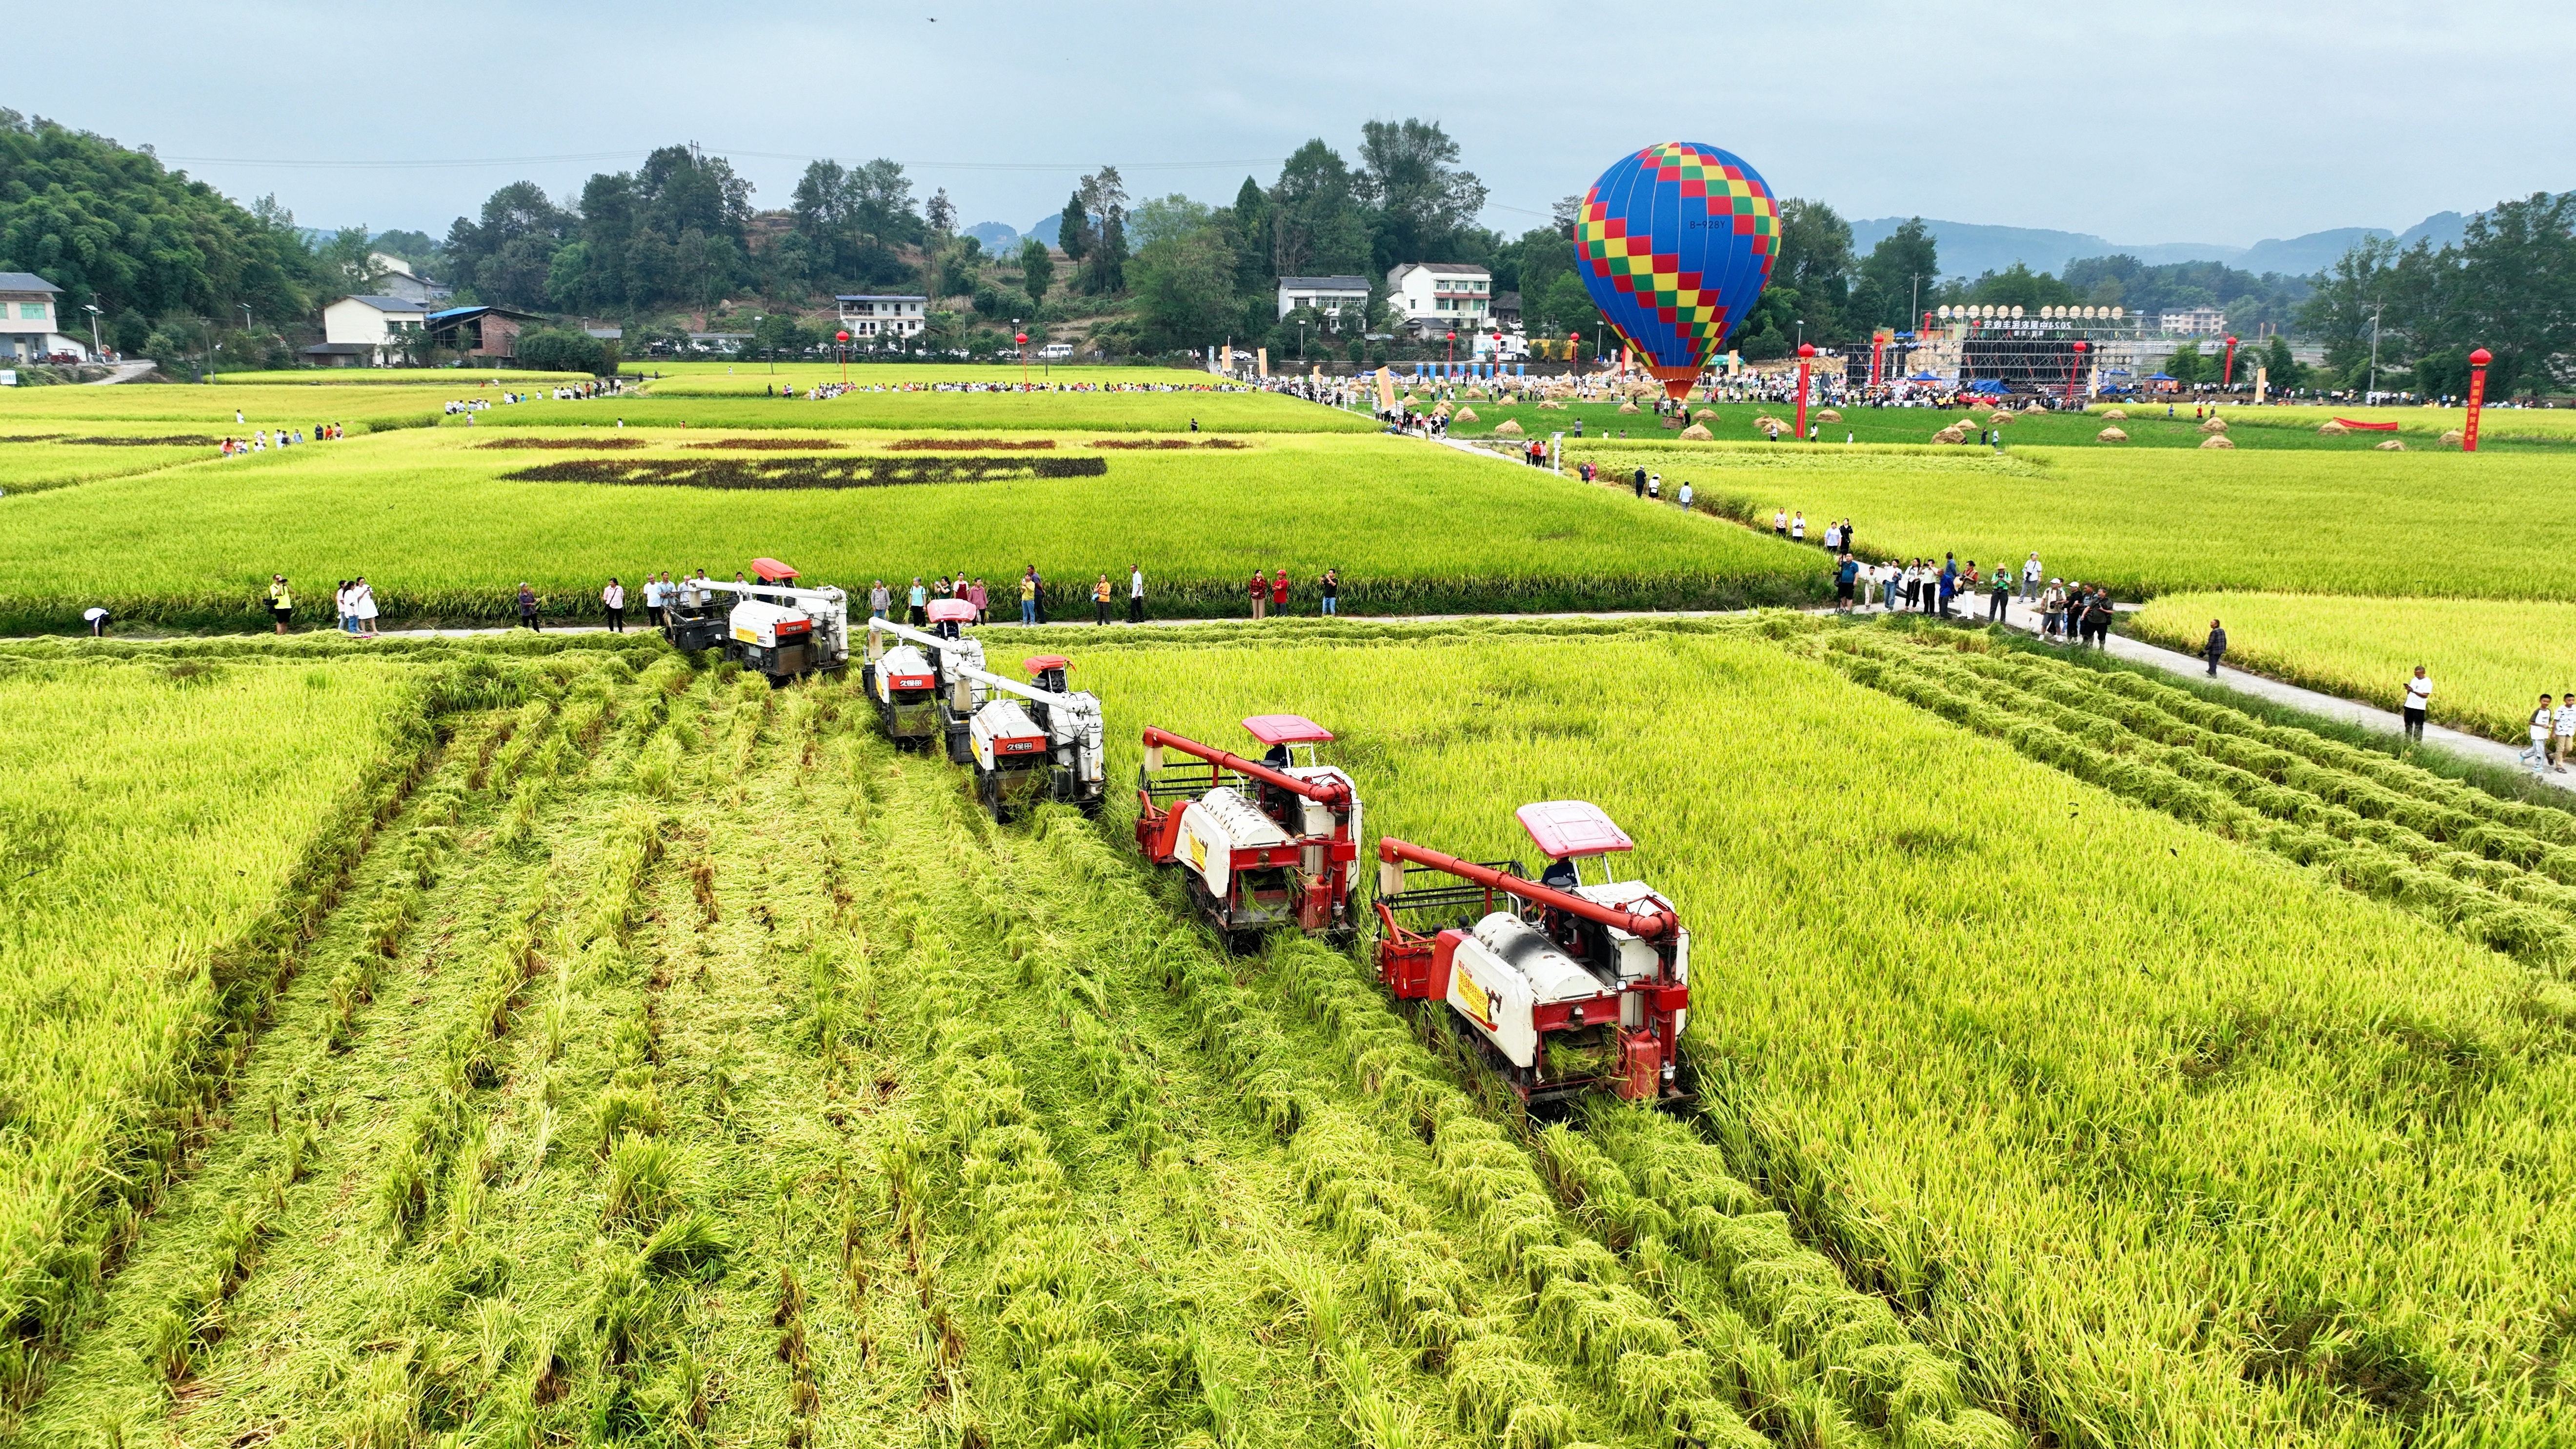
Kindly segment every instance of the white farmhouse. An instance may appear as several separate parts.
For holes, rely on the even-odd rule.
[[[887,294],[853,294],[836,296],[841,329],[848,332],[852,339],[905,338],[917,336],[923,331],[928,298],[923,295]]]
[[[1310,308],[1337,319],[1346,311],[1365,319],[1368,301],[1369,285],[1363,276],[1323,276],[1319,277],[1281,277],[1278,282],[1277,315],[1284,318],[1299,307]]]
[[[90,350],[86,339],[77,339],[61,332],[56,299],[61,289],[38,275],[24,272],[0,272],[0,356],[31,362],[67,353],[87,359]]]
[[[1480,266],[1451,263],[1405,263],[1388,272],[1389,301],[1417,334],[1455,329],[1473,331],[1491,322],[1492,282],[1490,271]]]
[[[442,302],[454,295],[452,287],[422,275],[401,259],[384,252],[370,253],[369,265],[378,275],[378,289],[380,294],[417,302]]]
[[[399,363],[410,335],[424,330],[428,313],[425,301],[385,295],[363,295],[344,298],[323,308],[325,342],[304,349],[304,354],[317,365],[382,367]]]

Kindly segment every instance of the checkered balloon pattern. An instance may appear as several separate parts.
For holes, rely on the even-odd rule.
[[[1779,245],[1778,202],[1760,175],[1738,157],[1712,146],[1674,142],[1648,147],[1611,165],[1585,197],[1576,232],[1580,273],[1594,301],[1630,346],[1661,367],[1703,366],[1718,352],[1729,329],[1749,312],[1767,281]]]

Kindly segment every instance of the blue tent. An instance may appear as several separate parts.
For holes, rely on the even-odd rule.
[[[2159,381],[2174,381],[2178,380],[2160,371],[2149,375],[2148,380]]]
[[[2006,390],[2004,384],[1999,380],[1981,379],[1967,384],[1968,390],[1984,393],[2000,393]]]
[[[1921,382],[1937,382],[1941,380],[1939,375],[1929,370],[1925,370],[1911,376],[1906,380]]]

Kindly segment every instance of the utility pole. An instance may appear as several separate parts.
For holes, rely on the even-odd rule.
[[[1917,318],[1920,312],[1919,300],[1921,273],[1911,274],[1912,292],[1912,301],[1908,315],[1909,320]]]
[[[2376,360],[2379,347],[2381,311],[2384,307],[2384,302],[2374,302],[2372,341],[2369,369],[2369,380],[2368,391],[2375,396],[2376,388]]]

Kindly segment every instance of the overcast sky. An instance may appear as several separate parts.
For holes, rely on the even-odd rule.
[[[1436,117],[1492,191],[1487,224],[1516,234],[1626,151],[1671,138],[1724,146],[1751,161],[1780,193],[1826,200],[1852,218],[1903,214],[2094,233],[2118,242],[2249,243],[2344,225],[2404,228],[2426,215],[2576,185],[2576,114],[2565,69],[2576,54],[2576,5],[2319,3],[2036,7],[1985,12],[1925,4],[1229,5],[916,0],[907,7],[795,4],[230,4],[28,5],[14,11],[15,82],[0,104],[143,145],[240,199],[273,192],[306,224],[420,228],[436,235],[500,184],[524,178],[569,195],[591,171],[632,167],[652,145],[692,140],[733,158],[762,206],[781,207],[808,157],[900,160],[922,194],[946,187],[963,220],[1028,225],[1058,208],[1079,172],[1112,161],[1138,196],[1179,191],[1216,203],[1317,135],[1349,153],[1366,118]]]

